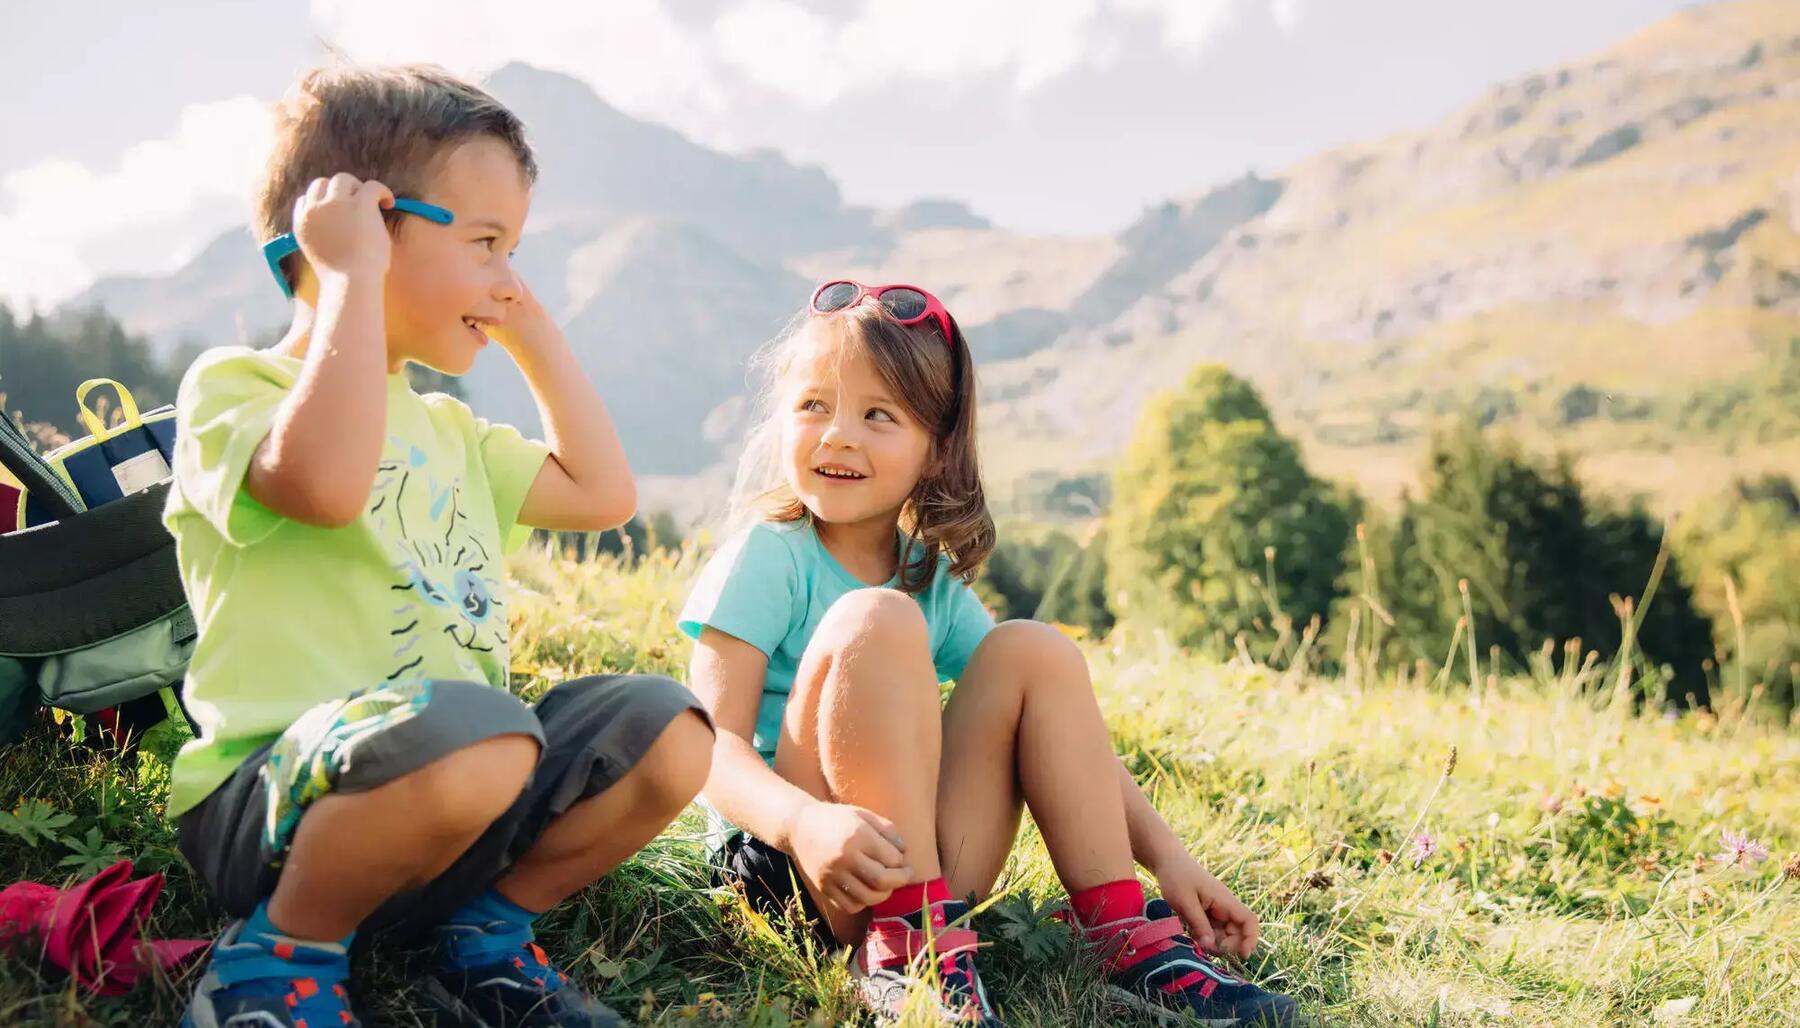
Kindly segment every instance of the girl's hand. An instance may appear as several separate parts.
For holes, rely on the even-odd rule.
[[[1256,948],[1260,933],[1258,918],[1234,894],[1206,870],[1189,854],[1182,852],[1152,870],[1164,897],[1186,925],[1197,946],[1209,953],[1230,952],[1247,959]]]
[[[869,810],[851,805],[815,802],[800,809],[788,834],[797,865],[833,904],[849,912],[861,911],[886,899],[894,889],[913,880],[905,858],[903,842],[891,821]]]
[[[387,272],[391,256],[392,241],[381,211],[394,203],[392,191],[376,180],[363,181],[345,172],[314,180],[296,202],[293,215],[294,234],[301,251],[318,278],[337,275],[349,278],[367,277],[379,282]]]
[[[561,331],[521,276],[518,280],[518,297],[510,307],[504,320],[494,325],[490,334],[517,361],[520,357],[540,352],[542,347],[562,337]]]

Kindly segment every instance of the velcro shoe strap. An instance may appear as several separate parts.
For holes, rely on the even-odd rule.
[[[910,963],[928,951],[940,958],[978,950],[980,937],[974,931],[966,929],[940,929],[934,937],[922,930],[877,929],[870,932],[864,943],[864,955],[868,966],[890,966]]]
[[[1128,951],[1139,951],[1155,948],[1161,943],[1182,935],[1185,929],[1178,918],[1171,917],[1146,922],[1127,933],[1124,940]]]

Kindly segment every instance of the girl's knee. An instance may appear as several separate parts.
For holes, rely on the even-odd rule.
[[[1081,659],[1082,655],[1079,648],[1070,638],[1054,627],[1043,622],[1025,619],[1017,619],[1003,622],[995,626],[982,641],[981,647],[991,646],[1005,648],[1013,655],[1039,655],[1059,660]]]
[[[1003,622],[992,629],[979,645],[970,663],[995,664],[1003,670],[1022,675],[1032,684],[1044,683],[1054,685],[1073,681],[1088,686],[1086,658],[1078,646],[1058,629],[1041,622],[1021,619]]]
[[[815,641],[835,647],[874,642],[887,645],[929,647],[929,632],[922,610],[914,597],[896,590],[881,587],[854,590],[837,600],[826,613],[815,634]]]

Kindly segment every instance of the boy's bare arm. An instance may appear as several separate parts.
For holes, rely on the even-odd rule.
[[[298,380],[278,409],[270,431],[254,453],[244,481],[248,494],[279,515],[314,525],[340,527],[356,520],[365,505],[380,461],[385,410],[387,362],[383,289],[392,246],[380,210],[394,201],[386,186],[343,174],[314,181],[295,207],[295,235],[319,285],[315,315]]]
[[[529,490],[517,520],[526,525],[556,530],[599,531],[627,523],[636,511],[635,485],[625,452],[604,403],[574,355],[563,333],[522,282],[520,304],[493,333],[523,372],[537,404],[551,453]]]

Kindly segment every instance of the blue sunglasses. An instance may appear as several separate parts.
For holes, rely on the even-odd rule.
[[[280,266],[282,260],[301,249],[292,232],[275,237],[263,245],[262,249],[266,262],[285,296],[291,299],[293,294]],[[391,210],[412,214],[442,225],[451,225],[455,217],[448,209],[422,201],[408,198],[395,198]]]

